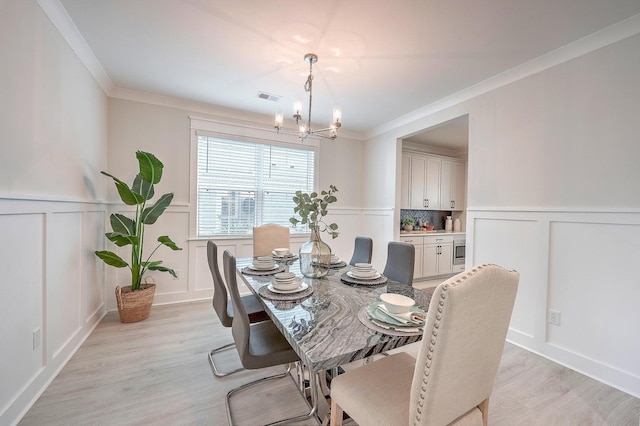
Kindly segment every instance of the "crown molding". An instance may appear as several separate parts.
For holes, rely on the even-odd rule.
[[[113,83],[74,23],[66,10],[62,5],[59,0],[37,0],[37,2],[46,15],[53,24],[64,39],[69,45],[97,82],[108,97],[114,88]]]
[[[367,140],[424,118],[430,115],[466,101],[496,89],[589,53],[640,33],[640,13],[626,19],[531,60],[453,94],[375,128],[365,134]]]

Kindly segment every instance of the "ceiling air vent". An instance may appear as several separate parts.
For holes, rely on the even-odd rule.
[[[278,102],[282,97],[283,96],[271,94],[264,92],[258,92],[257,97],[261,99],[268,100],[274,102]]]

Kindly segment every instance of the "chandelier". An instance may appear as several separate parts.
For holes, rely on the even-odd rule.
[[[336,139],[338,130],[341,126],[341,111],[338,109],[334,109],[332,122],[329,127],[320,129],[313,129],[311,126],[311,121],[312,99],[313,95],[312,90],[313,79],[312,70],[313,65],[319,60],[316,54],[309,53],[304,56],[304,60],[309,63],[309,74],[304,86],[305,90],[308,94],[308,118],[306,122],[303,119],[301,113],[302,105],[299,101],[294,104],[294,112],[293,117],[299,130],[288,130],[283,128],[283,115],[280,113],[276,113],[275,120],[275,125],[276,133],[298,134],[301,142],[305,140],[309,135],[313,135],[332,140]]]

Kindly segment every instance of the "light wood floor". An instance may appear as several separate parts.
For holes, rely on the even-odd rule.
[[[115,312],[109,313],[21,421],[19,425],[227,425],[224,397],[227,391],[252,379],[279,372],[276,368],[265,371],[244,372],[222,379],[213,378],[206,355],[212,347],[231,341],[230,329],[222,328],[208,301],[154,307],[149,320],[133,324],[121,324]],[[507,343],[491,400],[489,421],[491,425],[639,425],[640,413],[640,400]],[[233,400],[234,415],[241,425],[256,425],[307,412],[306,404],[291,380],[283,379],[239,396]],[[230,350],[223,359],[230,365],[238,365],[237,354]],[[406,350],[414,353],[418,348],[414,345]]]

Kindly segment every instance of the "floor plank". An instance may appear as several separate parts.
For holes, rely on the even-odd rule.
[[[150,319],[134,324],[121,324],[115,311],[107,315],[21,421],[18,425],[227,425],[224,395],[231,389],[253,379],[280,372],[281,368],[239,373],[223,379],[213,377],[207,358],[209,349],[232,340],[230,330],[222,327],[212,309],[210,301],[153,307]],[[507,343],[491,400],[489,421],[490,425],[640,425],[640,400],[515,346]],[[284,379],[237,396],[233,401],[234,414],[240,425],[262,424],[306,412],[308,408],[292,380]],[[237,353],[230,351],[221,355],[220,361],[239,366]],[[419,343],[405,349],[411,353],[417,353]]]

